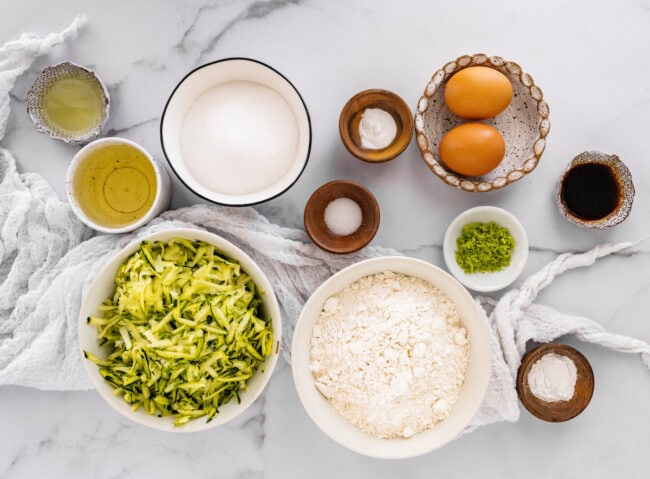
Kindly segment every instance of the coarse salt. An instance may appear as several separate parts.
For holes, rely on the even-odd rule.
[[[313,330],[310,345],[310,367],[315,385],[341,415],[364,432],[383,438],[408,437],[428,429],[448,417],[456,401],[465,377],[469,359],[467,332],[461,323],[457,308],[449,298],[431,284],[421,279],[387,271],[361,278],[326,300]]]
[[[183,120],[180,133],[180,147],[184,163],[195,180],[211,191],[229,195],[244,195],[262,191],[278,182],[287,174],[295,162],[299,139],[297,119],[289,104],[280,94],[265,85],[248,81],[231,81],[212,87],[199,96],[188,110]]]
[[[357,202],[349,198],[341,197],[330,202],[326,207],[324,211],[324,220],[329,230],[336,235],[344,236],[349,235],[358,230],[362,223],[362,212],[361,208]]]

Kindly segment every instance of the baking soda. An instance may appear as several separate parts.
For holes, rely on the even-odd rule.
[[[228,195],[244,195],[262,191],[272,186],[284,177],[295,163],[299,140],[298,123],[294,113],[287,101],[273,89],[258,83],[247,81],[232,81],[210,88],[198,97],[189,109],[183,121],[180,134],[180,146],[183,159],[189,171],[195,180],[211,191]]]

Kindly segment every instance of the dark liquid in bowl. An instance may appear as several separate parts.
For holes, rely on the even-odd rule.
[[[562,200],[572,214],[584,220],[596,220],[604,218],[616,209],[620,201],[620,187],[612,170],[608,165],[597,163],[584,163],[571,168],[566,174],[562,182],[561,195]]]

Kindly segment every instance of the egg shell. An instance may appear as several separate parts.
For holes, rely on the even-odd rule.
[[[505,156],[505,142],[501,134],[494,127],[481,123],[466,123],[453,128],[442,137],[439,147],[439,156],[446,166],[451,170],[459,174],[467,176],[480,176],[488,173],[496,168]]]
[[[512,100],[513,92],[512,84],[504,74],[492,68],[483,66],[476,66],[462,69],[451,77],[445,86],[444,95],[445,102],[451,112],[462,118],[475,120],[489,118],[497,115],[506,109]]]

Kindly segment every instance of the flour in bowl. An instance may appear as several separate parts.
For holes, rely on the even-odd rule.
[[[448,417],[457,399],[464,380],[469,360],[467,330],[462,326],[457,308],[451,300],[433,285],[419,278],[386,271],[361,278],[326,300],[313,330],[310,347],[310,367],[316,386],[342,416],[363,431],[381,438],[408,437],[426,430]]]

